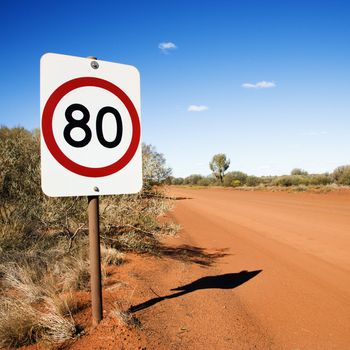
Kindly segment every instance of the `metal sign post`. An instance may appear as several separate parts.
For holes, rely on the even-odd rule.
[[[99,221],[99,196],[88,196],[88,211],[89,233],[89,240],[90,262],[91,284],[91,293],[92,307],[93,325],[95,326],[103,319],[102,298],[101,270],[100,257],[100,244]]]

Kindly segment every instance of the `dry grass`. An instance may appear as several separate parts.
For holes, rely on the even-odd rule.
[[[8,263],[0,266],[0,270],[3,276],[2,281],[3,287],[10,290],[14,291],[18,294],[22,295],[24,300],[28,301],[29,303],[39,301],[46,293],[48,291],[46,285],[44,290],[41,285],[37,283],[36,270],[32,269],[28,266],[21,266],[16,263]]]
[[[41,313],[38,322],[38,332],[39,338],[47,341],[51,343],[61,343],[67,340],[74,338],[77,332],[76,326],[72,318],[66,318],[59,314],[56,310],[56,305],[49,303],[51,304],[47,304],[48,308],[47,312]]]
[[[64,317],[72,317],[72,314],[79,310],[79,301],[77,297],[71,292],[67,292],[65,293],[57,294],[53,295],[50,299],[47,300],[47,304],[49,304],[51,309],[53,309],[55,313],[56,313]]]
[[[0,347],[4,347],[8,348],[31,344],[40,339],[54,343],[61,342],[71,339],[76,335],[76,328],[72,319],[67,319],[57,312],[55,303],[50,299],[46,300],[40,307],[36,307],[17,296],[8,297],[1,297],[0,304]]]
[[[141,328],[141,322],[130,312],[126,309],[122,307],[120,301],[118,304],[118,302],[114,304],[114,308],[111,313],[112,316],[117,318],[120,324],[125,326],[129,328],[133,328],[133,327],[137,328]]]
[[[101,245],[101,258],[102,264],[109,265],[120,265],[124,263],[125,261],[125,253],[123,253],[114,248],[110,247],[106,247],[105,245]]]
[[[39,251],[43,245],[38,243],[33,245],[29,250],[22,252],[12,249],[2,256],[2,263],[0,267],[0,280],[2,291],[0,306],[0,347],[16,347],[36,342],[40,340],[51,343],[59,343],[73,338],[76,334],[76,328],[72,315],[78,308],[78,303],[71,293],[63,293],[62,271],[67,271],[67,261],[73,266],[73,258],[68,255],[62,255],[63,251],[58,247],[47,250]],[[74,259],[75,266],[80,266],[80,264]]]
[[[69,266],[65,266],[62,281],[62,290],[65,291],[72,291],[70,290],[77,291],[81,290],[88,291],[90,288],[90,271],[89,269],[90,265],[88,260],[78,259],[74,259],[72,264]]]
[[[174,222],[166,222],[162,225],[162,229],[160,235],[165,236],[163,235],[172,236],[176,235],[177,232],[180,231],[181,227],[182,226]]]
[[[158,241],[155,235],[151,234],[145,234],[141,232],[129,231],[131,232],[127,232],[119,234],[111,234],[107,236],[103,236],[103,240],[109,245],[120,251],[144,253],[152,253],[156,251],[158,246]]]
[[[9,348],[34,343],[37,339],[38,315],[32,307],[27,303],[21,300],[2,296],[0,303],[0,347]]]
[[[33,264],[32,266],[24,264],[21,266],[17,263],[11,262],[0,266],[2,286],[2,296],[0,302],[0,346],[5,347],[17,347],[23,345],[30,344],[39,340],[39,339],[53,343],[61,342],[73,338],[76,333],[76,329],[72,314],[77,308],[77,300],[70,293],[62,294],[61,295],[56,285],[57,281],[52,274],[42,275],[42,271],[38,270],[38,265]]]

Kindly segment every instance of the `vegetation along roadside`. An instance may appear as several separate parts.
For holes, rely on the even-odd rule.
[[[19,127],[10,129],[3,126],[0,130],[0,347],[11,348],[42,341],[52,345],[62,343],[79,335],[83,330],[75,323],[74,314],[81,308],[74,291],[89,290],[89,275],[87,216],[86,212],[87,202],[85,197],[49,198],[42,193],[40,183],[40,136],[38,130],[31,132]],[[164,157],[150,145],[143,145],[143,167],[144,185],[142,191],[135,195],[109,196],[101,197],[100,209],[101,213],[102,271],[109,264],[119,265],[125,261],[125,254],[130,251],[141,253],[157,254],[160,235],[176,232],[176,225],[168,222],[162,223],[157,219],[170,209],[170,202],[164,195],[161,184],[171,173],[171,169],[166,166]]]

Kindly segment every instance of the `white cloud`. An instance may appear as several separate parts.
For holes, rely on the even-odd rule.
[[[190,105],[187,110],[190,112],[199,112],[204,111],[209,109],[209,107],[204,105]]]
[[[174,43],[170,42],[163,42],[158,45],[158,46],[160,50],[164,53],[168,53],[169,50],[173,50],[177,49],[177,47]]]
[[[258,89],[271,88],[276,87],[276,83],[274,82],[265,81],[261,81],[254,84],[250,83],[246,83],[242,84],[243,89],[244,88],[251,89]]]

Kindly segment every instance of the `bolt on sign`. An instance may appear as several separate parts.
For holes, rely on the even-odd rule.
[[[41,168],[42,188],[45,194],[56,197],[61,196],[83,196],[138,193],[142,186],[141,132],[140,115],[140,78],[138,70],[133,66],[79,57],[48,53],[42,56],[40,64],[41,141]]]

